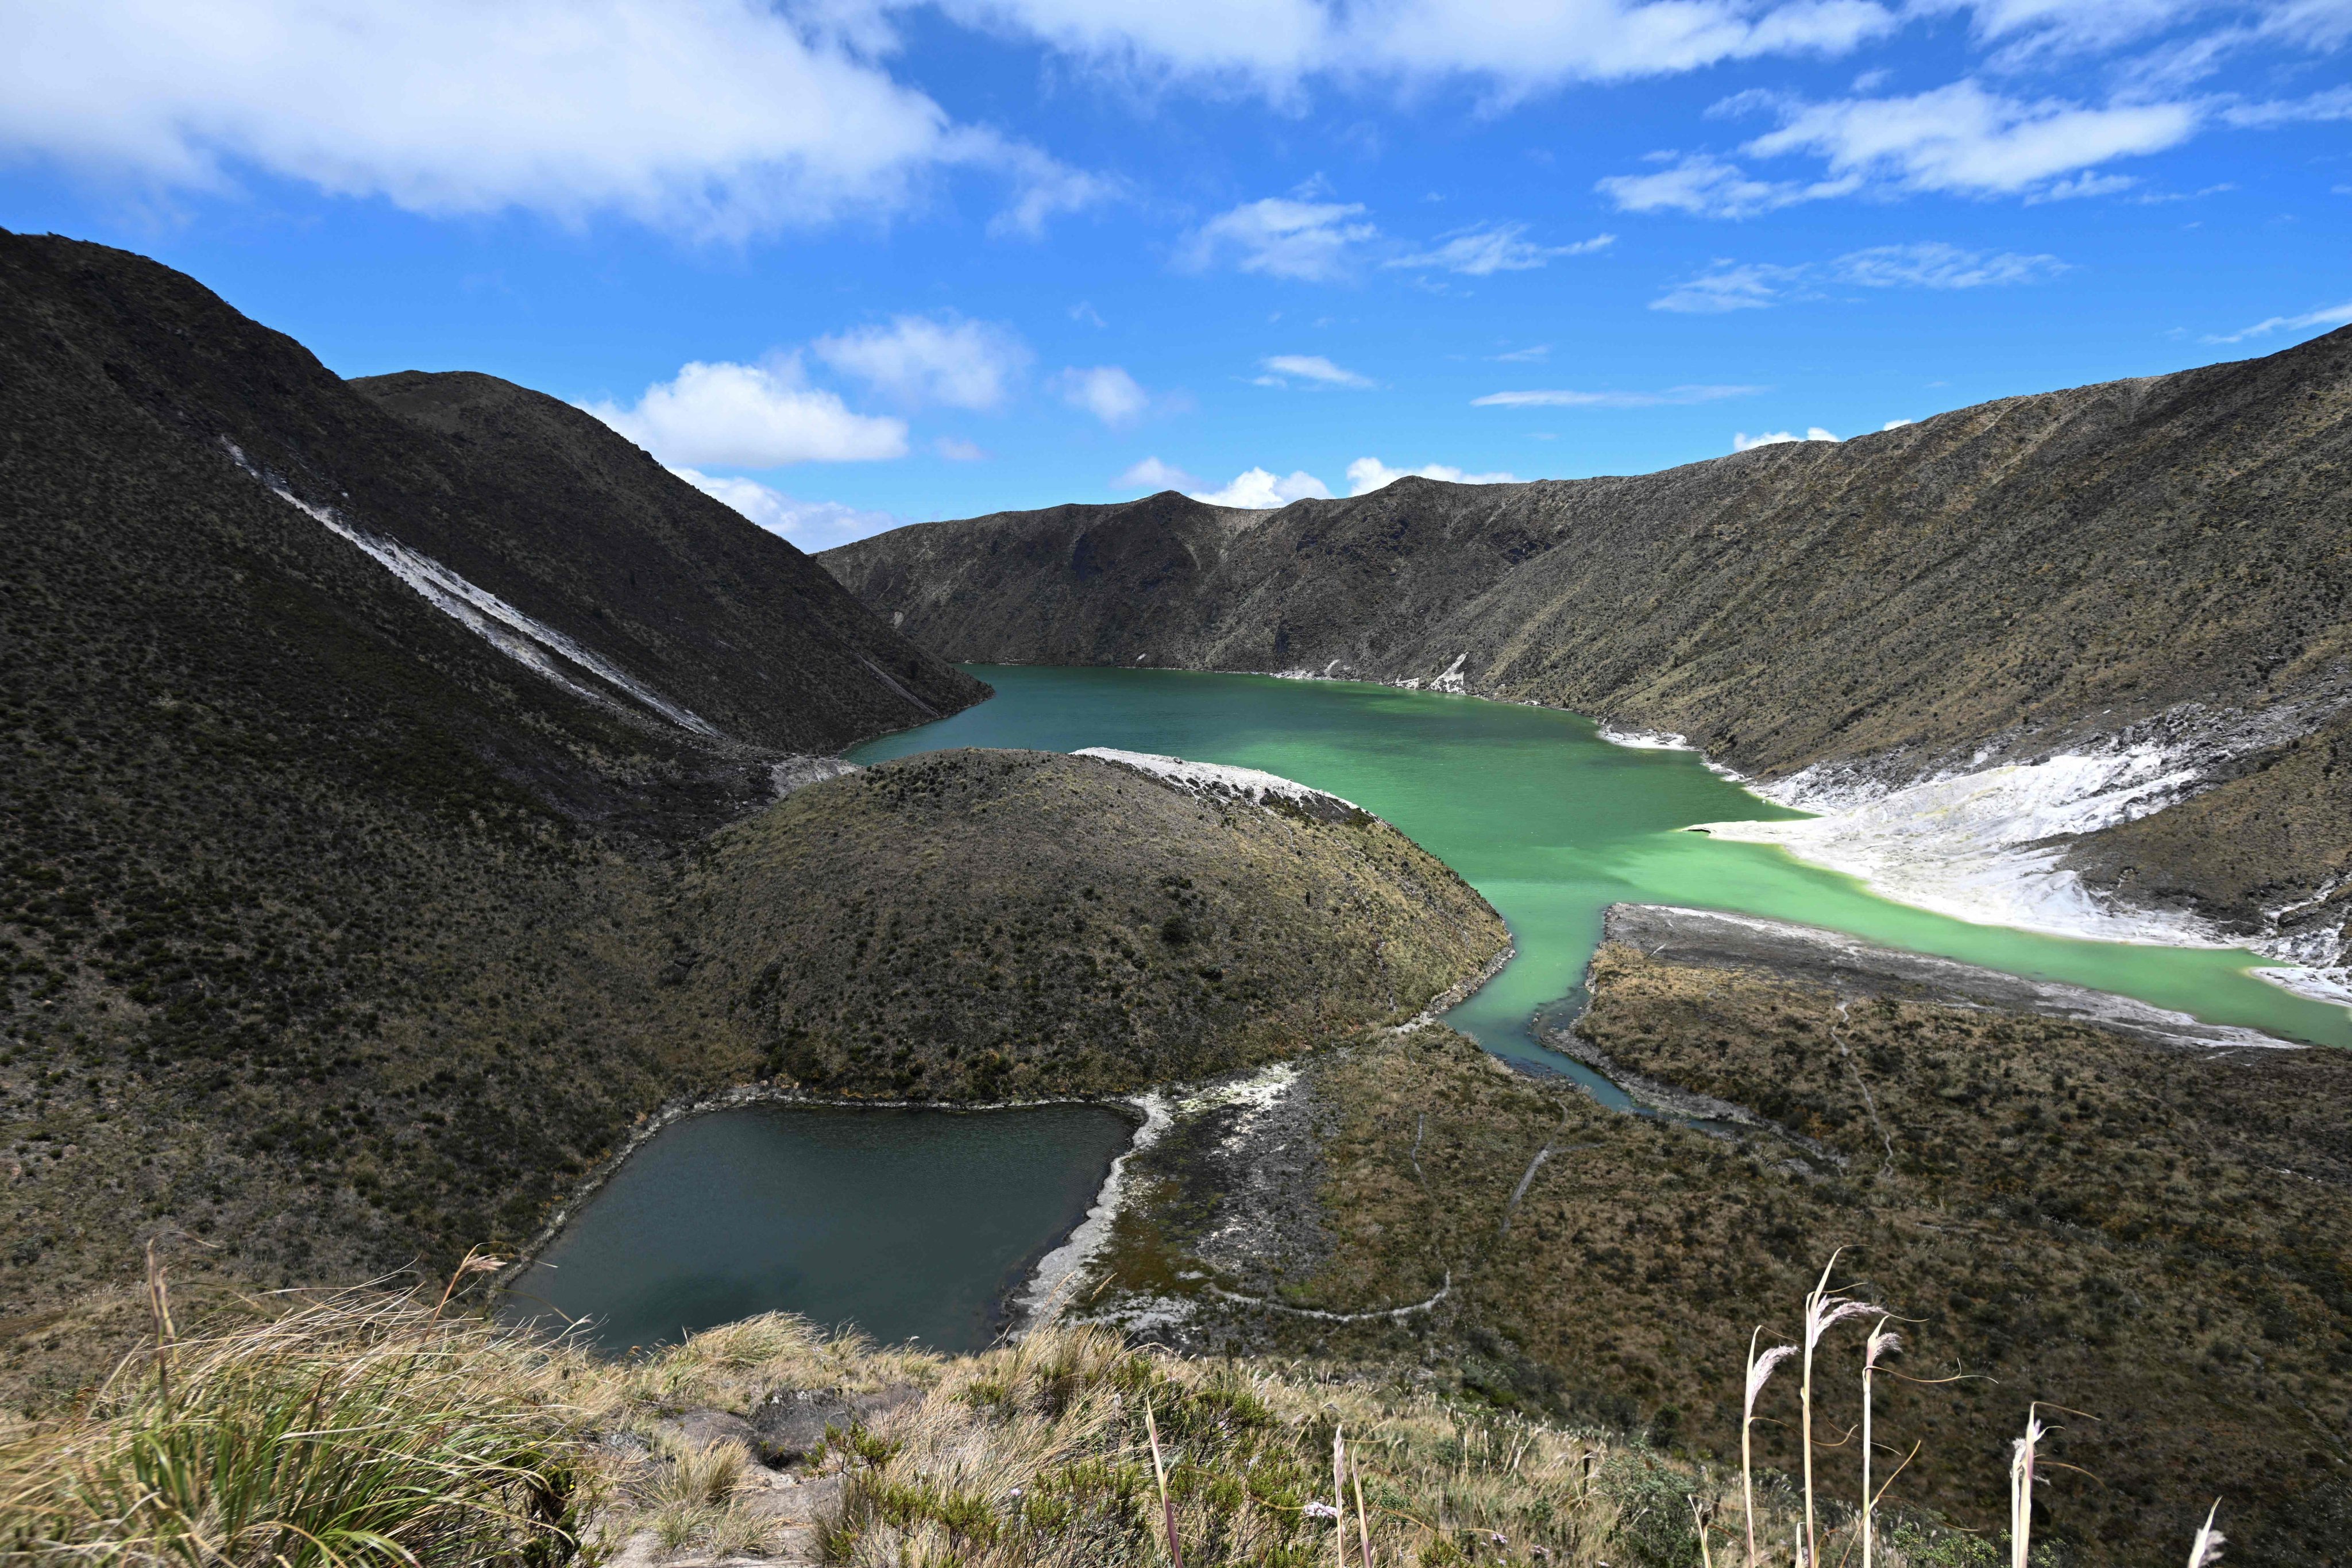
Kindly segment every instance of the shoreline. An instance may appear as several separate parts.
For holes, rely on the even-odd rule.
[[[2244,715],[2242,724],[2194,723],[2207,710],[2189,702],[2086,745],[2024,762],[1988,765],[1991,745],[1977,753],[1974,771],[1914,772],[1901,784],[1872,772],[1872,757],[1811,764],[1781,780],[1762,782],[1717,762],[1678,732],[1617,723],[1556,704],[1479,691],[1454,674],[1447,682],[1338,672],[1335,659],[1319,670],[1305,667],[1278,670],[1152,668],[1315,682],[1349,683],[1550,709],[1593,721],[1600,741],[1626,749],[1688,752],[1708,771],[1772,805],[1813,815],[1798,822],[1732,819],[1685,827],[1737,842],[1775,844],[1804,864],[1853,877],[1875,898],[1955,919],[2070,939],[2172,948],[2244,951],[2271,962],[2248,967],[2252,977],[2306,1000],[2352,1010],[2352,953],[2325,933],[2232,933],[2191,910],[2133,905],[2095,894],[2063,860],[2064,847],[2048,842],[2131,821],[2204,792],[2221,764],[2304,732],[2342,705],[2321,699]],[[2004,795],[2013,810],[1979,813],[1975,823],[1986,831],[1969,853],[1952,846],[1904,857],[1897,848],[1936,837],[1915,825],[1940,816],[1935,798],[1953,795]],[[2060,800],[2057,820],[2046,814],[2048,792],[2032,787],[2054,779],[2081,785]],[[2305,906],[2292,902],[2264,912],[2274,921]],[[1885,809],[1908,796],[1912,814]]]

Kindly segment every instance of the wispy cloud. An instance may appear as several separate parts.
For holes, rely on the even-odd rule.
[[[2232,104],[2222,110],[2221,117],[2230,125],[2245,128],[2269,128],[2285,124],[2333,121],[2352,119],[2352,87],[2340,87],[2315,92],[2302,99]]]
[[[1670,152],[1652,154],[1648,161],[1664,165],[1647,174],[1607,176],[1596,183],[1596,188],[1626,213],[1649,214],[1672,211],[1709,217],[1733,219],[1750,217],[1805,201],[1850,194],[1861,184],[1856,179],[1808,182],[1757,179],[1738,165],[1706,153],[1678,155]]]
[[[1700,404],[1758,395],[1770,388],[1754,385],[1685,384],[1659,391],[1588,391],[1559,389],[1498,392],[1473,399],[1472,406],[1506,407],[1628,408]]]
[[[1975,251],[1937,241],[1868,247],[1842,255],[1825,265],[1746,263],[1719,258],[1700,275],[1675,284],[1650,304],[1653,310],[1688,314],[1711,314],[1769,307],[1792,300],[1822,298],[1824,281],[1876,289],[1908,288],[1956,289],[2034,283],[2053,279],[2070,268],[2053,255]]]
[[[1332,283],[1353,273],[1357,248],[1378,237],[1378,227],[1361,218],[1367,209],[1361,205],[1276,197],[1244,204],[1210,219],[1189,236],[1178,250],[1179,265],[1200,271],[1229,260],[1242,271],[1300,281]]]
[[[1488,357],[1492,363],[1537,363],[1546,360],[1551,351],[1551,344],[1539,344],[1496,354]]]
[[[1716,113],[1732,115],[1765,110],[1780,120],[1780,127],[1744,142],[1742,152],[1754,159],[1812,156],[1825,166],[1813,179],[1765,179],[1710,153],[1653,154],[1660,169],[1602,178],[1596,187],[1624,211],[1676,211],[1715,218],[1743,219],[1799,203],[1861,194],[1886,196],[1924,192],[2049,198],[2116,191],[2125,176],[2086,173],[2116,161],[2165,151],[2191,137],[2207,113],[2203,105],[2186,101],[2120,101],[2099,107],[2051,99],[2027,100],[1991,91],[1971,79],[1908,97],[1860,97],[1817,102],[1761,91],[1744,92],[1717,105]]]
[[[1766,307],[1779,302],[1805,280],[1806,268],[1719,260],[1698,276],[1676,285],[1651,303],[1650,309],[1685,314],[1711,314]]]
[[[1389,258],[1381,264],[1387,268],[1437,269],[1479,278],[1501,271],[1530,270],[1543,267],[1552,258],[1592,253],[1614,244],[1616,236],[1604,233],[1582,241],[1555,246],[1539,245],[1522,238],[1528,226],[1523,223],[1475,226],[1444,236],[1430,248]]]
[[[1436,82],[1464,77],[1486,84],[1504,100],[1573,81],[1616,81],[1676,75],[1738,58],[1836,57],[1899,28],[1903,6],[1876,0],[1790,0],[1749,5],[1589,0],[1571,5],[1494,5],[1467,0],[1403,0],[1374,6],[1339,6],[1309,0],[1210,0],[1192,6],[1074,5],[1064,0],[992,0],[983,15],[1119,73],[1182,78],[1224,91],[1251,88],[1285,101],[1297,99],[1301,79],[1321,74]]]
[[[1280,387],[1301,384],[1312,387],[1369,389],[1378,384],[1372,379],[1337,365],[1321,355],[1274,355],[1259,361],[1261,374],[1253,379],[1255,384]]]
[[[2274,316],[2230,334],[2205,335],[2202,342],[2218,344],[2234,343],[2276,332],[2335,327],[2352,323],[2352,300],[2293,316]]]
[[[1871,247],[1848,253],[1833,262],[1834,274],[1840,280],[1872,288],[1911,287],[1948,289],[2030,283],[2049,279],[2069,268],[2054,255],[1972,251],[1938,241]]]

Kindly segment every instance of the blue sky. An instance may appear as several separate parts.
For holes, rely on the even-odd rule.
[[[63,232],[154,254],[354,376],[406,368],[486,370],[590,407],[690,478],[810,550],[906,521],[1181,489],[1241,505],[1359,491],[1408,470],[1518,479],[1649,471],[1771,435],[1845,437],[1979,400],[2267,353],[2352,320],[2352,0],[959,0],[912,6],[866,0],[16,0],[0,74],[0,226]]]

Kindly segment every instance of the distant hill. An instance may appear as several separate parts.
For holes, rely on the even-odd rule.
[[[404,374],[351,384],[187,278],[134,255],[60,238],[0,235],[0,1318],[119,1277],[149,1232],[186,1233],[227,1273],[264,1283],[358,1272],[488,1237],[528,1235],[543,1199],[666,1094],[756,1067],[756,1054],[698,1031],[662,977],[662,892],[678,850],[774,795],[772,770],[791,752],[825,752],[970,704],[986,689],[895,635],[798,551],[677,480],[601,424],[551,399],[484,376]]]
[[[2074,864],[2093,882],[2153,903],[2186,903],[2239,931],[2330,951],[2352,894],[2352,328],[2266,358],[1981,405],[1843,442],[1786,443],[1645,476],[1475,487],[1411,478],[1357,500],[1298,501],[1275,512],[1219,509],[1177,494],[912,526],[828,551],[819,558],[869,605],[932,652],[959,660],[1220,668],[1397,680],[1559,705],[1629,727],[1680,731],[1733,767],[1771,781],[1807,769],[1879,787],[2124,739],[2158,747],[2211,794],[2074,847]]]

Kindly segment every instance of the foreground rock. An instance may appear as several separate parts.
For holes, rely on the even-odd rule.
[[[1737,1373],[1755,1325],[1787,1342],[1799,1300],[1833,1248],[1846,1247],[1838,1275],[1905,1320],[1906,1373],[1954,1383],[1880,1384],[1881,1440],[1925,1449],[1894,1492],[1998,1532],[2010,1444],[2033,1399],[2073,1407],[2053,1451],[2100,1479],[2053,1472],[2047,1530],[2087,1563],[2153,1562],[2176,1544],[2179,1497],[2222,1498],[2250,1559],[2332,1564],[2352,1531],[2345,1432],[2352,1393],[2352,1059],[2338,1052],[2179,1037],[2085,994],[2076,1019],[2029,1014],[1978,973],[1790,929],[1763,932],[1698,911],[1618,907],[1589,976],[1591,1002],[1562,1045],[1716,1116],[1706,1128],[1606,1110],[1570,1084],[1516,1076],[1444,1029],[1370,1041],[1303,1064],[1281,1098],[1212,1097],[1129,1169],[1137,1202],[1118,1230],[1090,1311],[1198,1352],[1318,1352],[1406,1365],[1498,1404],[1648,1427],[1663,1440],[1737,1461]],[[1855,1419],[1852,1344],[1832,1336],[1822,1413],[1843,1431]],[[1837,1496],[1859,1485],[1850,1447],[1821,1461]],[[1773,1465],[1792,1463],[1783,1426],[1759,1435]],[[1792,1421],[1792,1396],[1775,1385],[1766,1414]]]

